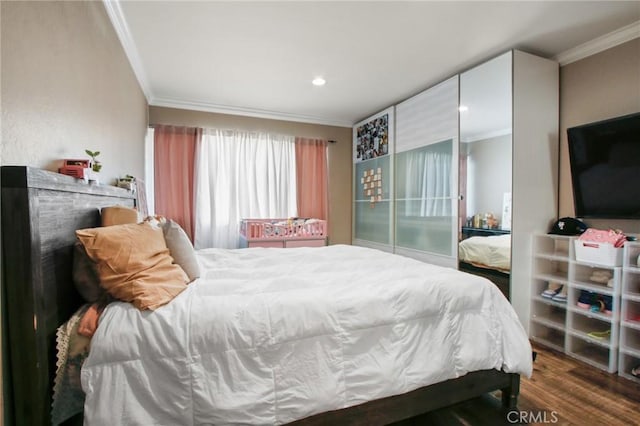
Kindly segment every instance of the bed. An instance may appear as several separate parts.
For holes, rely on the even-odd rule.
[[[511,235],[509,234],[483,236],[477,235],[466,238],[459,242],[458,249],[459,269],[463,271],[487,278],[495,284],[508,299],[509,297],[510,274],[511,254]]]
[[[337,246],[323,248],[210,250],[198,254],[205,275],[167,305],[150,314],[118,301],[106,308],[81,375],[87,395],[86,412],[89,424],[111,414],[115,406],[132,416],[152,416],[156,424],[246,423],[277,424],[388,424],[499,389],[506,408],[516,408],[520,374],[531,373],[531,347],[510,306],[493,286],[478,277],[359,247]],[[2,167],[3,296],[9,355],[4,372],[12,372],[6,407],[11,423],[19,425],[48,425],[55,357],[55,331],[82,303],[71,282],[71,255],[77,229],[98,226],[100,207],[134,204],[133,197],[123,189],[76,184],[72,178],[25,167]],[[152,384],[153,393],[138,399],[149,405],[142,411],[124,401],[123,395],[141,391],[140,383]],[[401,287],[394,274],[384,276],[385,266],[397,263],[407,274]],[[203,376],[232,374],[232,381],[212,382]],[[214,317],[219,327],[192,328],[195,322],[208,322]],[[477,335],[470,343],[450,335]],[[213,350],[203,342],[210,338],[220,344]],[[247,275],[272,278],[248,283]],[[351,263],[336,261],[336,256],[353,258]],[[188,423],[176,416],[187,411]],[[381,274],[387,280],[375,283],[374,279]],[[439,292],[445,297],[439,302],[433,302]],[[419,339],[432,327],[436,332]],[[229,357],[244,350],[248,355]],[[274,263],[284,255],[286,263]],[[168,401],[173,409],[161,408]],[[114,381],[111,390],[105,379]],[[320,257],[324,263],[309,262]],[[146,341],[141,336],[156,336]]]

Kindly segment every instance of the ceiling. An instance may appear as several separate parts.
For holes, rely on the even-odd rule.
[[[616,31],[640,34],[640,1],[460,2],[456,1],[436,2],[361,1],[351,2],[307,1],[294,2],[200,1],[104,1],[107,10],[150,105],[164,106],[332,125],[347,126],[419,92],[457,73],[513,48],[566,62],[577,56],[581,45]],[[328,81],[324,87],[312,86],[311,79],[321,75]]]

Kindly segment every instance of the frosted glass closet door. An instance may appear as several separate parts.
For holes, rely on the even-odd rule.
[[[448,140],[397,154],[396,161],[396,193],[397,197],[396,206],[396,246],[450,256],[452,251],[451,230],[453,223],[452,201],[453,197],[451,181],[453,150],[453,140]]]
[[[353,159],[354,163],[353,188],[354,193],[353,220],[353,244],[376,248],[391,252],[393,248],[393,210],[394,206],[393,185],[393,161],[394,111],[391,107],[355,125],[353,129]]]
[[[458,78],[454,77],[405,101],[396,107],[396,134],[395,189],[396,198],[395,249],[397,253],[434,263],[453,267],[457,266],[458,189]]]

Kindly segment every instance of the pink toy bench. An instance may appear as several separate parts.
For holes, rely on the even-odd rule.
[[[292,218],[290,219],[245,219],[241,221],[240,232],[240,248],[253,247],[278,247],[282,248],[301,247],[316,247],[326,245],[327,231],[327,225],[325,220],[311,219]]]

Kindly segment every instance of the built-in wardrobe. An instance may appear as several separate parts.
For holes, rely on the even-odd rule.
[[[558,126],[559,68],[556,62],[517,50],[512,50],[477,65],[355,124],[353,128],[353,244],[375,248],[454,268],[458,268],[458,245],[462,230],[471,214],[469,201],[479,205],[490,198],[501,199],[500,208],[496,208],[496,219],[511,232],[511,265],[509,277],[509,297],[523,325],[528,325],[530,306],[531,237],[534,233],[545,232],[557,217],[558,157]],[[497,139],[495,157],[509,161],[510,176],[492,179],[484,172],[470,182],[467,157],[475,149],[471,141]],[[480,190],[479,195],[469,192]]]

